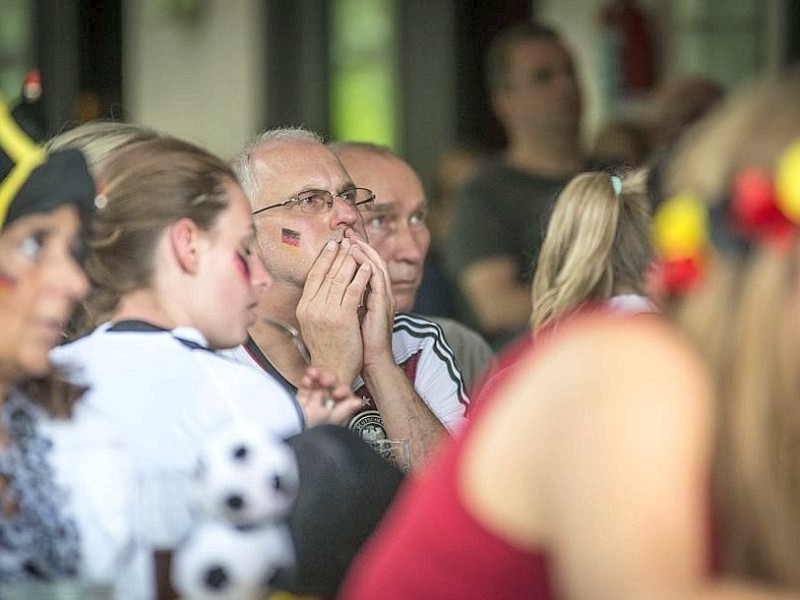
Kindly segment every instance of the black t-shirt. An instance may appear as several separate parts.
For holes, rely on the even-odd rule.
[[[459,195],[447,248],[447,267],[449,272],[455,275],[471,264],[481,259],[499,256],[510,256],[517,264],[520,281],[531,281],[540,246],[555,199],[570,178],[551,178],[538,176],[509,165],[499,159],[491,162],[463,187]]]
[[[571,177],[553,178],[539,176],[509,165],[502,158],[490,162],[460,190],[446,249],[446,269],[456,282],[460,273],[474,262],[491,257],[507,256],[516,262],[519,282],[527,284],[532,281],[535,264],[555,199]],[[477,325],[466,307],[461,307],[460,318],[473,326]]]

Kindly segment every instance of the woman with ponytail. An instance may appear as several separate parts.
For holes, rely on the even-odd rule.
[[[540,252],[532,288],[533,307],[531,325],[535,332],[589,304],[633,312],[650,312],[655,308],[647,296],[645,289],[645,275],[653,260],[649,229],[650,223],[649,203],[645,193],[645,173],[639,170],[623,178],[601,172],[582,173],[571,180],[557,199]]]

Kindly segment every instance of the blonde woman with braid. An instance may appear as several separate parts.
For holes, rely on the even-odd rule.
[[[380,528],[355,563],[339,597],[344,600],[453,600],[467,598],[569,600],[787,600],[800,598],[800,184],[800,70],[793,70],[727,102],[687,133],[656,172],[653,240],[660,264],[655,273],[671,296],[659,315],[622,316],[608,311],[593,311],[565,321],[517,357],[493,392],[481,401],[465,429],[406,484]]]
[[[535,332],[589,304],[629,312],[650,312],[656,309],[645,293],[645,275],[652,262],[649,203],[645,194],[645,172],[639,171],[622,178],[601,172],[582,173],[571,180],[557,199],[540,252],[532,288],[533,307],[531,325]]]

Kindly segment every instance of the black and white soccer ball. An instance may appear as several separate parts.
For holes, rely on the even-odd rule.
[[[294,562],[293,547],[288,529],[283,524],[271,524],[260,527],[241,529],[220,520],[207,520],[200,523],[188,538],[175,550],[172,561],[171,578],[173,588],[185,600],[259,600],[266,597],[269,582],[278,569],[291,567]]]
[[[299,485],[299,479],[297,459],[292,449],[281,440],[258,428],[243,423],[223,429],[209,441],[201,461],[198,478],[198,494],[201,505],[208,516],[225,520],[237,526],[253,526],[283,520],[288,516],[296,499]]]

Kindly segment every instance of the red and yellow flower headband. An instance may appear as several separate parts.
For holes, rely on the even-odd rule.
[[[659,259],[655,272],[660,287],[668,294],[679,294],[691,288],[699,279],[704,267],[708,250],[712,241],[719,247],[719,237],[727,237],[733,246],[754,243],[784,244],[792,237],[800,223],[800,139],[784,152],[776,165],[774,175],[767,169],[752,167],[742,169],[733,177],[728,201],[723,204],[718,216],[710,213],[708,204],[694,194],[684,193],[671,197],[660,205],[653,218],[652,237],[654,248]]]

